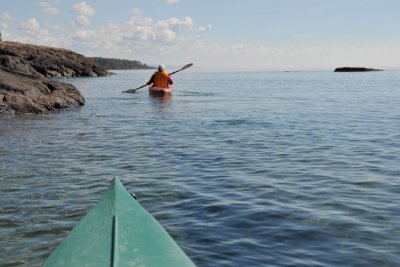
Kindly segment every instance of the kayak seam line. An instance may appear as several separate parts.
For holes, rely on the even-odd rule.
[[[111,267],[119,266],[118,265],[118,246],[117,248],[118,240],[118,218],[117,214],[115,214],[112,219],[112,223],[111,244]]]

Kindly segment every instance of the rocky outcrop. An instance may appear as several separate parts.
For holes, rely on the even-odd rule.
[[[0,42],[0,116],[5,115],[32,113],[36,114],[50,111],[71,109],[84,104],[85,100],[77,88],[70,84],[50,79],[48,77],[82,77],[87,76],[91,77],[111,75],[112,74],[99,66],[90,59],[84,56],[69,50],[57,48],[46,47],[15,42]]]
[[[340,67],[335,69],[334,72],[359,72],[376,71],[382,71],[378,69],[377,69],[361,67]]]
[[[0,116],[5,115],[30,114],[37,114],[50,111],[71,109],[85,104],[85,100],[77,88],[70,84],[45,78],[34,78],[11,73],[1,70],[0,71]]]
[[[33,45],[6,41],[8,42],[0,42],[0,68],[4,70],[23,75],[38,77],[87,77],[106,76],[112,74],[98,65],[92,60],[84,56],[67,49],[56,48]]]

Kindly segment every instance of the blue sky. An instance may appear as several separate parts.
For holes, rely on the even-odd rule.
[[[193,61],[198,68],[241,70],[330,70],[339,66],[360,66],[384,68],[399,68],[400,48],[400,0],[282,0],[278,1],[262,0],[117,0],[110,1],[40,0],[0,0],[0,29],[3,35],[3,39],[52,46],[67,48],[88,56],[98,56],[140,60],[148,65],[161,63],[171,66],[180,66]]]

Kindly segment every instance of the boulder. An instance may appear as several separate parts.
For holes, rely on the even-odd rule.
[[[77,88],[70,84],[45,78],[36,78],[24,76],[0,70],[0,116],[5,115],[30,114],[37,114],[50,111],[71,109],[85,104],[85,100]]]
[[[77,88],[70,84],[52,79],[49,77],[78,77],[91,76],[91,77],[112,75],[111,73],[99,66],[90,59],[85,57],[70,50],[26,44],[15,42],[0,42],[0,116],[7,115],[28,114],[37,114],[50,111],[71,109],[85,104],[84,98]]]
[[[45,78],[36,78],[24,76],[0,70],[0,116],[5,115],[30,114],[37,114],[50,111],[71,109],[85,104],[85,100],[77,88],[70,84]]]

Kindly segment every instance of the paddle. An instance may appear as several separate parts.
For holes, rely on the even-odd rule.
[[[176,73],[186,69],[194,65],[192,64],[194,63],[190,63],[184,66],[180,69],[173,72],[169,74],[170,76]],[[121,92],[124,93],[134,93],[138,90],[142,88],[147,86],[147,84],[146,84],[144,85],[143,85],[137,88],[133,89],[129,89],[125,91]]]

